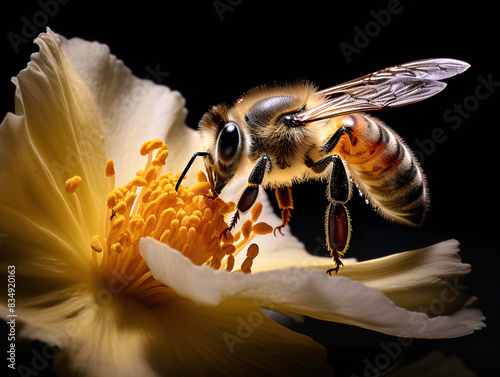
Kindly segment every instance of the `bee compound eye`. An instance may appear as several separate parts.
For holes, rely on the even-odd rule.
[[[241,138],[240,131],[236,123],[232,122],[227,122],[222,130],[219,135],[218,140],[218,153],[221,159],[228,161],[234,157],[238,151],[240,147],[241,143]]]

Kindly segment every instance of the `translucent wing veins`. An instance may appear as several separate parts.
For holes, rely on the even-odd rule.
[[[461,73],[470,67],[468,63],[451,59],[425,59],[394,66],[384,69],[318,92],[318,93],[326,96],[327,100],[321,105],[298,114],[297,119],[305,123],[335,116],[361,111],[376,110],[399,106],[420,101],[435,95],[445,88],[446,84],[437,80],[448,78]]]

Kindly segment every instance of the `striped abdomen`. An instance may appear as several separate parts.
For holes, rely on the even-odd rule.
[[[349,127],[340,148],[341,157],[346,161],[350,173],[361,192],[365,195],[372,206],[378,209],[380,214],[389,219],[415,226],[422,225],[428,206],[428,191],[425,177],[418,163],[410,149],[395,132],[378,119],[364,114],[355,114],[346,116],[351,117],[350,122],[354,121],[353,127]]]

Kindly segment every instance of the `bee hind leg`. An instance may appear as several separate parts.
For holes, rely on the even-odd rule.
[[[335,264],[335,267],[327,271],[330,275],[333,271],[338,272],[339,268],[343,265],[340,259],[347,249],[349,244],[351,231],[351,223],[349,214],[344,204],[350,199],[352,192],[350,181],[342,159],[336,155],[332,155],[331,163],[332,167],[329,184],[327,191],[327,195],[330,202],[326,212],[326,239],[328,247]]]
[[[326,237],[328,248],[335,264],[335,267],[328,270],[327,273],[331,275],[333,272],[337,273],[339,269],[343,264],[340,259],[347,249],[349,244],[351,230],[350,219],[347,211],[345,207],[342,203],[330,203],[327,210],[326,227]]]

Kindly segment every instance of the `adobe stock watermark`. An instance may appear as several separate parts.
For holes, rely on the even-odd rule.
[[[414,145],[412,148],[421,164],[436,151],[438,145],[443,143],[448,140],[450,131],[457,131],[462,125],[464,120],[470,118],[472,114],[480,108],[481,103],[489,99],[495,92],[500,85],[500,81],[494,81],[492,72],[486,78],[480,74],[477,78],[477,84],[473,93],[464,98],[460,103],[455,103],[443,112],[443,120],[449,127],[448,129],[440,127],[435,128],[430,132],[430,137],[422,139],[414,139]]]
[[[225,13],[230,12],[230,13],[234,11],[236,7],[240,5],[243,1],[244,0],[213,0],[212,5],[219,18],[219,19],[222,23],[225,19]]]
[[[364,48],[368,46],[374,38],[378,37],[385,28],[387,28],[395,16],[400,14],[404,9],[404,7],[400,0],[389,0],[386,5],[385,9],[374,10],[370,10],[371,21],[366,22],[363,27],[357,26],[353,27],[354,36],[351,44],[343,41],[338,45],[348,63],[352,62],[352,56],[360,54]]]
[[[22,16],[21,19],[22,24],[20,33],[8,32],[7,37],[15,53],[19,53],[19,46],[30,43],[49,23],[50,19],[55,17],[60,12],[60,6],[68,4],[71,0],[39,0],[37,3],[39,10],[35,11],[30,17]]]
[[[414,327],[416,331],[422,333],[427,329],[428,323],[419,313],[425,313],[431,317],[436,317],[445,313],[447,306],[455,302],[458,298],[465,290],[468,286],[460,284],[456,276],[452,284],[450,281],[445,281],[445,286],[441,291],[439,296],[429,302],[427,306],[423,306],[419,307],[417,312],[412,312],[409,319],[410,325]],[[397,360],[402,356],[405,348],[410,346],[414,342],[414,338],[408,338],[406,334],[401,334],[389,343],[381,342],[380,344],[381,352],[371,359],[365,358],[363,362],[364,366],[362,377],[378,377],[384,374],[393,364]],[[350,377],[360,377],[352,373]]]
[[[263,302],[253,301],[253,303],[256,307],[256,309],[252,311],[245,317],[240,316],[236,317],[236,326],[234,332],[223,332],[222,337],[231,355],[235,352],[235,347],[244,343],[248,338],[252,336],[256,328],[260,327],[264,322],[266,314],[259,307],[265,307],[272,310],[275,306],[270,302]]]

